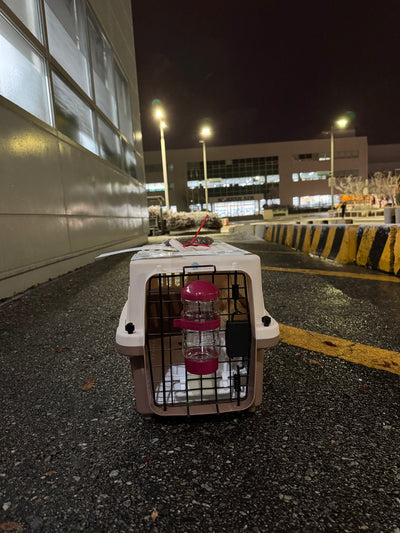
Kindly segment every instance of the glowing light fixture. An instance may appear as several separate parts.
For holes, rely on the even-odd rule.
[[[210,127],[203,127],[200,133],[202,137],[206,137],[210,136],[212,132]]]
[[[162,108],[158,106],[155,109],[154,114],[155,118],[159,120],[161,153],[162,163],[163,178],[165,191],[165,204],[167,209],[170,209],[169,197],[168,180],[167,172],[166,153],[165,140],[164,131],[167,127],[167,125],[162,119],[165,114]]]
[[[347,118],[341,118],[335,121],[335,125],[340,128],[345,128],[349,122]]]
[[[208,188],[207,169],[206,148],[206,144],[205,139],[212,135],[212,131],[210,127],[206,126],[205,126],[201,129],[200,134],[201,138],[199,142],[202,143],[203,147],[203,165],[204,171],[205,193],[205,199],[206,209],[207,213],[209,211],[208,196]]]
[[[334,135],[335,129],[345,129],[349,122],[348,118],[342,117],[333,122],[331,126],[330,135],[330,151],[331,153],[330,158],[331,162],[330,177],[329,182],[331,189],[331,206],[332,212],[334,209],[334,188],[336,184],[336,180],[334,174]]]

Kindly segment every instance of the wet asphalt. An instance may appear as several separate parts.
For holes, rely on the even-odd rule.
[[[365,531],[400,533],[400,376],[361,366],[281,343],[265,353],[263,402],[257,412],[185,419],[143,418],[135,409],[134,388],[128,361],[116,353],[114,336],[119,316],[127,295],[129,254],[104,259],[30,290],[17,299],[0,305],[1,424],[0,509],[0,530],[33,532],[284,532]],[[265,306],[278,322],[385,348],[400,351],[400,286],[384,282],[262,271]],[[260,253],[263,265],[365,272],[355,267],[343,267],[255,239],[232,243]]]

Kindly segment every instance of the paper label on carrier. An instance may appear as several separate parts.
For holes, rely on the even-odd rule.
[[[182,251],[174,250],[173,248],[161,247],[154,244],[154,248],[150,245],[140,251],[133,256],[132,260],[160,258],[165,257],[175,257],[198,256],[237,254],[248,254],[249,252],[223,242],[214,243],[208,247],[188,246]]]

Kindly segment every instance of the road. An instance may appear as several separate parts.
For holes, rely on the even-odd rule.
[[[256,239],[233,243],[261,255],[265,307],[282,326],[282,342],[265,353],[263,403],[256,413],[202,418],[145,420],[135,411],[133,386],[127,360],[115,353],[114,337],[118,318],[127,294],[129,256],[112,256],[38,287],[0,307],[1,413],[0,530],[51,532],[279,532],[400,532],[400,353],[400,285],[384,275],[352,266],[344,267]]]

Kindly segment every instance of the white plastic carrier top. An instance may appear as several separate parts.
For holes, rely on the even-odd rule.
[[[201,246],[190,246],[184,247],[178,240],[170,239],[171,246],[150,245],[140,248],[136,254],[132,256],[132,261],[144,259],[153,259],[167,257],[202,256],[210,256],[231,254],[248,254],[249,252],[224,242],[213,242],[209,247]]]

